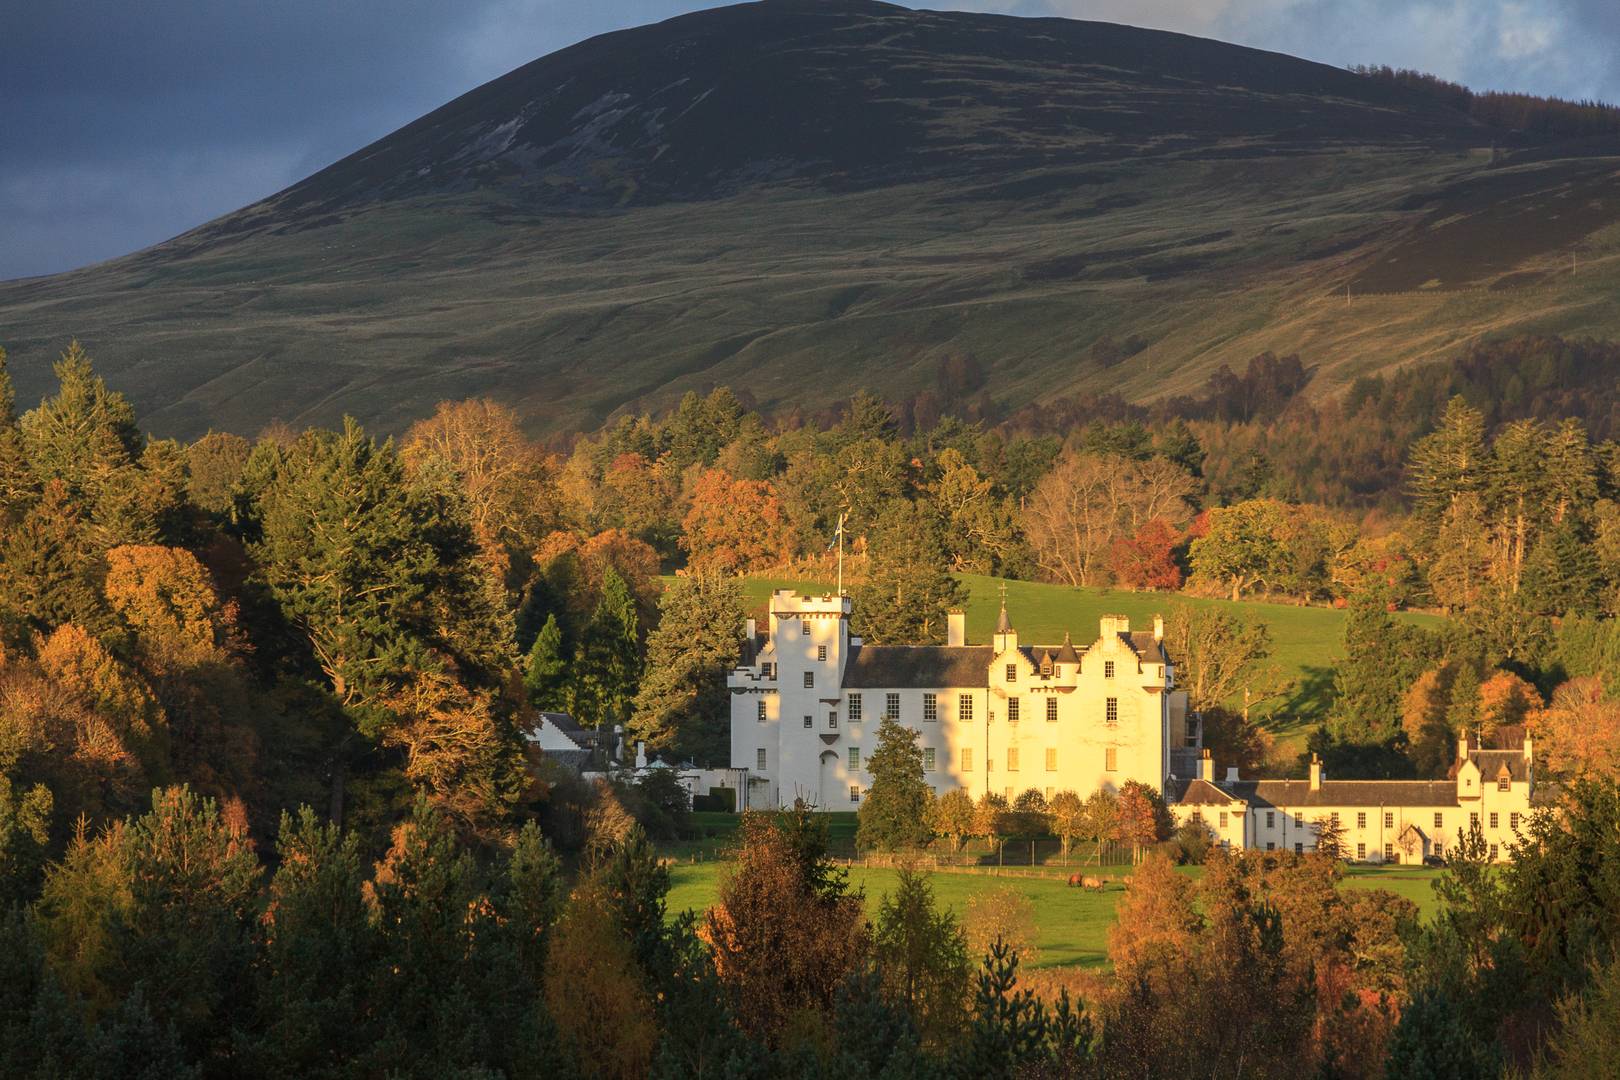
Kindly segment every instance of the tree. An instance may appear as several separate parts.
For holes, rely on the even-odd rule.
[[[1522,593],[1525,605],[1536,613],[1552,616],[1569,613],[1594,615],[1598,609],[1599,563],[1591,545],[1583,541],[1571,524],[1564,522],[1546,530],[1536,542],[1524,566]]]
[[[546,1007],[557,1026],[563,1044],[583,1076],[629,1080],[648,1075],[657,1045],[658,1032],[654,1007],[631,949],[599,881],[587,881],[573,896],[551,937],[544,978]]]
[[[946,792],[934,803],[933,826],[935,833],[950,838],[953,852],[960,851],[963,841],[968,837],[976,835],[974,822],[975,810],[972,798],[965,788],[957,787]]]
[[[1087,798],[1085,805],[1085,818],[1086,834],[1100,851],[1103,841],[1118,839],[1120,831],[1120,813],[1119,798],[1110,790],[1100,787]]]
[[[877,747],[865,764],[873,780],[859,808],[857,840],[861,847],[889,851],[922,847],[932,839],[932,791],[925,780],[922,751],[917,731],[902,726],[892,718],[884,717],[877,731]]]
[[[524,685],[530,704],[538,710],[555,712],[564,710],[568,704],[567,686],[569,677],[569,666],[565,658],[562,631],[555,614],[549,613],[528,654],[524,671]]]
[[[1175,662],[1178,687],[1188,692],[1190,708],[1198,712],[1243,701],[1246,708],[1287,692],[1291,688],[1275,664],[1268,663],[1272,644],[1266,624],[1243,619],[1211,608],[1176,607],[1165,623],[1165,648]]]
[[[736,480],[720,469],[709,469],[700,475],[691,489],[690,507],[682,523],[681,546],[689,553],[691,569],[737,574],[777,567],[792,556],[791,537],[775,490],[768,481]]]
[[[945,447],[935,460],[941,475],[928,489],[928,494],[944,525],[945,542],[951,558],[951,569],[958,572],[992,574],[1012,560],[1018,542],[1012,512],[1004,500],[996,495],[994,482],[980,475],[956,447]]]
[[[845,876],[827,863],[822,827],[806,809],[778,818],[751,812],[744,815],[735,859],[721,883],[716,904],[708,911],[702,932],[712,947],[716,974],[742,1030],[773,1046],[778,1045],[791,1019],[802,1011],[830,1009],[838,986],[863,963],[869,946],[861,896],[848,892]]]
[[[1346,858],[1345,843],[1345,828],[1335,815],[1314,818],[1312,823],[1315,834],[1315,842],[1314,849],[1316,853],[1330,859],[1339,860]]]
[[[609,729],[628,720],[630,707],[635,698],[643,660],[639,639],[639,618],[634,600],[624,580],[612,566],[604,571],[601,597],[583,635],[574,666],[573,695],[574,712],[584,722]]]
[[[393,719],[382,735],[384,744],[401,748],[405,755],[404,775],[425,798],[464,828],[476,834],[491,835],[518,801],[525,783],[520,747],[502,722],[490,693],[465,687],[446,673],[416,672],[384,702]]]
[[[1381,754],[1393,747],[1401,733],[1399,722],[1404,696],[1431,662],[1436,649],[1432,637],[1416,627],[1396,622],[1388,612],[1381,593],[1374,591],[1354,597],[1344,627],[1344,658],[1334,670],[1334,699],[1326,726],[1335,743],[1351,747],[1372,748]],[[1331,766],[1343,759],[1329,758]]]
[[[1108,934],[1108,953],[1118,978],[1128,980],[1169,957],[1189,951],[1199,920],[1194,904],[1192,880],[1177,872],[1169,859],[1159,854],[1145,859],[1126,881],[1125,893]]]
[[[987,791],[978,799],[974,811],[972,836],[994,843],[1003,834],[1009,809],[1007,801],[1002,795]]]
[[[1049,804],[1052,828],[1059,838],[1063,856],[1067,857],[1075,840],[1090,836],[1086,805],[1074,791],[1065,789],[1054,794]]]
[[[1522,729],[1531,715],[1542,708],[1544,703],[1536,688],[1514,673],[1502,669],[1492,673],[1478,688],[1478,709],[1477,720],[1480,736],[1488,745],[1503,728]]]
[[[866,579],[853,593],[857,632],[870,644],[938,644],[944,640],[948,611],[965,604],[965,590],[947,571],[940,524],[935,514],[924,506],[902,501],[887,510],[878,531],[869,543]]]
[[[1161,842],[1169,837],[1172,823],[1167,807],[1158,792],[1137,780],[1126,781],[1121,789],[1118,800],[1118,828],[1120,840],[1133,846],[1133,861],[1140,863],[1143,848]]]
[[[1139,461],[1113,455],[1065,454],[1038,483],[1025,504],[1024,528],[1039,566],[1054,580],[1077,586],[1096,584],[1101,578],[1110,547],[1117,538],[1133,536],[1153,519],[1162,519],[1172,528],[1190,518],[1189,498],[1196,488],[1190,476],[1178,466],[1160,457]]]
[[[1240,600],[1245,591],[1276,586],[1287,573],[1288,550],[1283,536],[1290,524],[1291,509],[1276,500],[1253,499],[1227,507],[1210,510],[1207,515],[1208,531],[1192,543],[1188,554],[1195,577],[1226,589],[1233,601]]]
[[[1010,886],[1002,886],[995,889],[979,891],[970,897],[963,925],[969,947],[975,956],[985,956],[999,943],[1031,964],[1037,958],[1036,937],[1038,930],[1032,902],[1024,895]]]
[[[655,749],[672,749],[694,760],[717,762],[729,755],[729,698],[725,677],[738,662],[744,613],[741,587],[735,578],[712,571],[693,571],[672,581],[660,599],[658,624],[648,637],[644,673],[634,704],[629,731]]]
[[[1481,493],[1484,486],[1486,459],[1483,416],[1459,395],[1449,401],[1436,430],[1416,443],[1411,452],[1408,467],[1408,487],[1419,515],[1431,521],[1439,521],[1463,496]]]
[[[1532,715],[1528,721],[1539,768],[1553,776],[1569,780],[1584,778],[1595,779],[1620,775],[1620,703],[1613,700],[1597,676],[1583,676],[1569,680],[1556,690],[1548,707]]]
[[[98,568],[95,551],[88,541],[88,529],[65,485],[57,479],[46,484],[41,497],[23,515],[21,521],[0,530],[0,597],[17,615],[28,620],[36,629],[49,629],[69,622],[96,633],[109,629],[111,621],[95,583]]]
[[[1182,581],[1181,570],[1175,559],[1175,549],[1180,539],[1178,532],[1161,518],[1155,518],[1142,525],[1132,536],[1115,538],[1111,548],[1109,564],[1117,583],[1131,589],[1173,591],[1180,588]]]
[[[899,867],[895,890],[881,899],[873,933],[872,954],[888,996],[903,1007],[927,1045],[940,1049],[954,1042],[964,1018],[969,970],[967,940],[951,912],[938,908],[929,879],[908,865]]]

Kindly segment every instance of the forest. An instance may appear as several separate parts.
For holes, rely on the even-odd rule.
[[[1528,338],[1476,349],[1453,366],[1358,384],[1345,401],[1306,402],[1300,362],[1259,357],[1242,376],[1222,372],[1199,403],[1074,422],[935,418],[858,393],[835,418],[763,417],[724,387],[548,448],[527,437],[515,412],[493,401],[449,402],[394,442],[358,427],[153,440],[76,344],[59,360],[56,393],[20,412],[0,360],[0,930],[0,1072],[18,1076],[1031,1075],[1283,1075],[1307,1059],[1326,1075],[1495,1075],[1503,1063],[1582,1076],[1620,1002],[1614,962],[1620,708],[1610,697],[1620,653],[1620,474],[1599,367],[1610,345]],[[1309,743],[1339,776],[1442,776],[1459,732],[1508,746],[1532,734],[1565,816],[1537,818],[1512,869],[1497,874],[1465,844],[1444,879],[1444,915],[1428,924],[1389,898],[1336,907],[1334,862],[1211,854],[1199,878],[1179,876],[1153,855],[1128,890],[1107,991],[1034,995],[1004,942],[977,956],[916,874],[867,921],[810,814],[745,819],[719,905],[700,916],[665,911],[668,877],[653,846],[684,828],[685,793],[656,780],[587,784],[527,747],[536,710],[561,710],[689,761],[724,757],[724,677],[741,647],[742,573],[826,574],[843,520],[860,633],[872,642],[937,642],[962,591],[952,572],[1344,606],[1350,611],[1328,711]],[[1287,773],[1233,693],[1266,665],[1266,627],[1220,615],[1171,625],[1188,686],[1224,756]],[[1340,439],[1377,419],[1400,434],[1388,484],[1351,493]],[[1403,606],[1447,612],[1441,632],[1394,621]]]

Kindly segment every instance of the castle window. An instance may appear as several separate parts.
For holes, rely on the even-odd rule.
[[[1007,707],[1007,722],[1017,724],[1020,720],[1021,712],[1020,699],[1016,697],[1008,698]]]
[[[1383,861],[1388,862],[1394,861],[1393,844],[1384,844]]]
[[[757,703],[757,718],[758,722],[763,723],[767,721],[767,703],[762,697]]]
[[[1334,827],[1338,827],[1340,823],[1340,817],[1338,812],[1334,811],[1330,815],[1331,822]]]
[[[1491,812],[1489,816],[1489,826],[1492,830],[1499,828],[1499,816],[1497,812]]]
[[[1494,843],[1490,845],[1489,853],[1489,857],[1492,861],[1496,861],[1499,856],[1499,845]]]
[[[827,645],[819,645],[817,648],[817,657],[818,661],[827,661]]]
[[[1357,829],[1365,829],[1367,825],[1367,816],[1365,812],[1358,812],[1357,817]]]
[[[1117,724],[1119,716],[1118,703],[1118,698],[1110,697],[1105,700],[1105,722],[1110,725]]]
[[[1266,827],[1269,829],[1275,826],[1275,811],[1268,811],[1266,814]]]
[[[829,729],[836,729],[838,726],[838,715],[835,709],[828,712],[828,725]]]
[[[1105,771],[1117,771],[1117,749],[1112,747],[1105,748]]]
[[[1056,697],[1050,697],[1046,700],[1045,709],[1046,721],[1050,723],[1055,723],[1058,719],[1058,703]]]
[[[803,686],[806,688],[814,688],[814,673],[810,671],[803,672]]]
[[[1017,665],[1014,663],[1005,664],[1005,682],[1017,682]]]
[[[1294,816],[1294,825],[1297,827],[1303,827],[1303,816],[1302,812],[1295,811]]]
[[[852,746],[848,748],[848,767],[851,772],[859,771],[861,767],[861,750],[859,746]]]
[[[1046,758],[1046,771],[1057,771],[1057,748],[1047,748],[1045,752]]]
[[[923,767],[925,772],[931,772],[935,771],[936,761],[936,750],[932,747],[925,747],[923,750]]]
[[[1017,748],[1009,748],[1007,752],[1007,771],[1019,771],[1019,752]]]
[[[1519,828],[1521,815],[1517,812],[1510,813],[1510,828],[1516,832]]]
[[[893,720],[898,720],[900,715],[900,695],[897,693],[888,693],[886,696],[886,705],[885,714],[886,718]]]
[[[769,680],[775,678],[775,665],[771,662],[766,662],[762,664],[762,674],[765,679]]]
[[[850,785],[849,791],[851,803],[858,803],[860,796],[860,789],[858,785]]]
[[[1267,841],[1265,849],[1266,851],[1270,852],[1275,850],[1275,842]]]
[[[1104,679],[1113,679],[1115,676],[1115,661],[1105,661],[1104,666]]]
[[[974,708],[972,695],[967,694],[958,695],[958,721],[972,721],[974,717]]]
[[[1364,861],[1366,857],[1366,847],[1365,843],[1358,843],[1356,857],[1358,861]]]
[[[973,753],[971,748],[963,748],[960,752],[960,761],[961,769],[965,772],[972,772]]]
[[[1509,775],[1502,775],[1498,781],[1498,790],[1504,792],[1509,791],[1511,784]]]
[[[811,627],[808,619],[801,618],[801,624],[802,636],[811,636]]]
[[[1297,856],[1303,853],[1303,846],[1302,842],[1296,842],[1294,845],[1294,851]]]
[[[807,714],[803,716],[803,727],[808,729],[813,727],[813,717]]]
[[[938,720],[937,694],[932,693],[925,693],[923,696],[923,721],[929,722]]]
[[[1470,812],[1470,824],[1471,828],[1478,827],[1480,820],[1479,812]]]
[[[1433,819],[1433,827],[1437,830],[1441,830],[1444,828],[1443,821],[1443,814],[1440,812],[1435,812]]]
[[[1045,797],[1049,804],[1054,796],[1054,788],[1048,785],[1045,789]]]
[[[863,717],[863,706],[862,695],[858,693],[850,693],[847,698],[846,708],[849,720],[853,723],[859,723]]]
[[[767,750],[764,748],[758,748],[756,754],[756,769],[764,772],[767,768]]]
[[[1229,819],[1229,815],[1227,811],[1221,811],[1219,814],[1219,827],[1223,829],[1228,828]]]
[[[1394,824],[1394,813],[1385,811],[1384,816],[1384,826],[1387,830],[1393,828]]]

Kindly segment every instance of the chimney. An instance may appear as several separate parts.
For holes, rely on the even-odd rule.
[[[1320,791],[1323,776],[1322,775],[1322,767],[1319,756],[1313,754],[1310,766],[1309,779],[1310,791]]]
[[[1162,616],[1156,614],[1153,619],[1153,634],[1154,640],[1162,642],[1164,635],[1164,620]]]
[[[1522,753],[1524,760],[1528,763],[1533,763],[1534,760],[1532,742],[1532,737],[1529,732],[1525,733],[1522,748]]]
[[[1466,761],[1469,756],[1469,737],[1465,729],[1459,736],[1458,761]]]
[[[1236,766],[1228,766],[1226,774],[1226,784],[1235,784],[1239,782],[1239,768]]]
[[[965,612],[960,609],[954,609],[948,612],[947,621],[947,647],[960,647],[965,646]]]
[[[1215,782],[1215,766],[1210,749],[1204,748],[1199,761],[1199,779],[1211,783]]]
[[[757,626],[755,618],[750,617],[745,620],[745,636],[751,643],[756,636],[757,632]]]
[[[646,754],[644,741],[638,740],[636,744],[636,748],[635,765],[637,769],[643,769],[647,767],[648,761]]]

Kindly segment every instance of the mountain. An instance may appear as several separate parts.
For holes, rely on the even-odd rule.
[[[1449,353],[1475,337],[1517,330],[1620,335],[1620,305],[1613,304],[1620,201],[1620,140],[1564,142],[1491,128],[1424,89],[1234,45],[1104,23],[917,11],[876,3],[769,0],[716,9],[587,40],[499,77],[273,197],[142,252],[65,275],[0,283],[0,338],[10,349],[24,398],[45,392],[53,354],[76,335],[157,433],[192,436],[212,427],[252,433],[268,421],[329,425],[346,412],[381,430],[399,430],[443,398],[490,394],[518,405],[538,433],[596,426],[620,409],[660,407],[689,390],[726,382],[768,410],[817,410],[863,385],[895,400],[973,392],[1006,409],[1062,395],[1115,392],[1137,400],[1196,390],[1216,367],[1265,351],[1296,353],[1312,368],[1311,393],[1333,393],[1358,375]],[[983,385],[940,375],[967,356]]]

